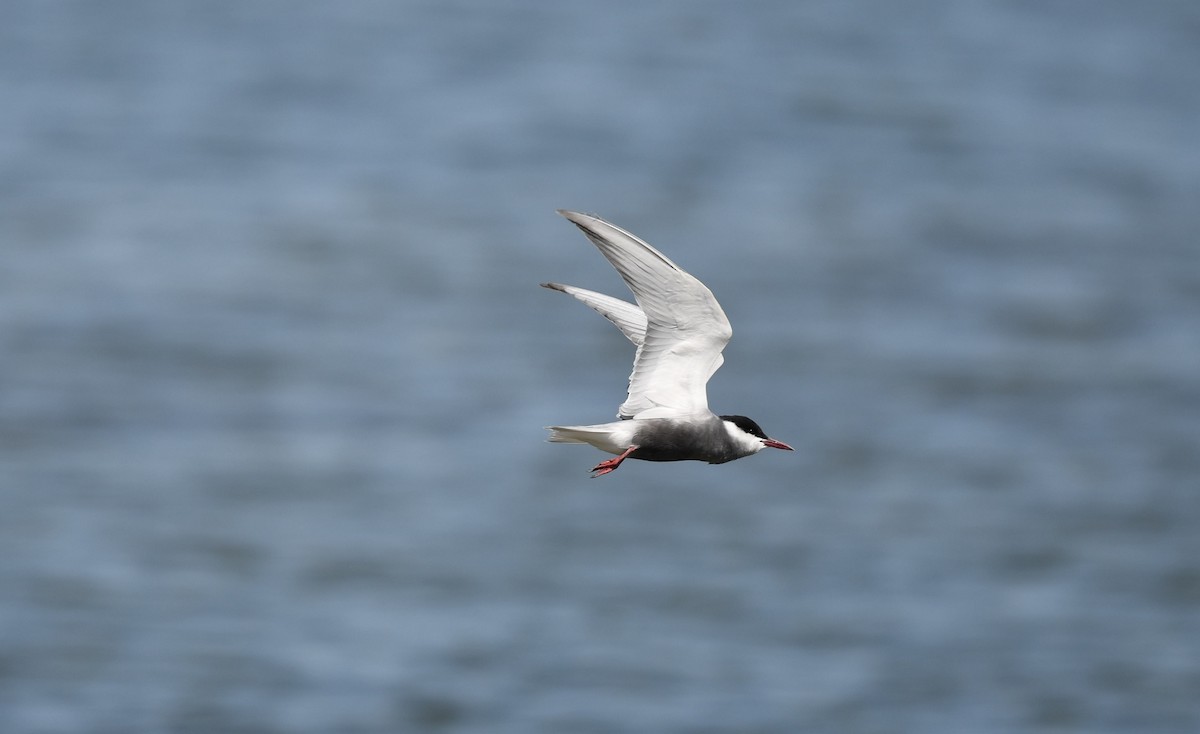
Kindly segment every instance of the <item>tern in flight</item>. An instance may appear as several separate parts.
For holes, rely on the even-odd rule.
[[[614,297],[568,285],[544,282],[543,287],[569,294],[607,318],[637,347],[626,399],[618,410],[619,421],[595,425],[549,426],[549,442],[586,444],[617,456],[598,463],[592,470],[595,478],[615,471],[626,458],[654,461],[698,460],[716,465],[755,454],[767,447],[792,451],[789,445],[768,437],[756,422],[742,415],[715,415],[707,405],[706,383],[723,362],[722,351],[732,335],[731,324],[710,289],[649,244],[630,233],[595,216],[560,209],[559,213],[580,228],[615,268],[635,296],[636,305]]]

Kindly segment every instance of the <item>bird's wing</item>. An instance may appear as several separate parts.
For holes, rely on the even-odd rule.
[[[616,269],[631,290],[646,319],[645,338],[638,350],[629,382],[628,397],[619,410],[619,417],[663,417],[707,411],[706,383],[723,361],[721,353],[733,333],[730,324],[719,304],[708,288],[650,245],[628,232],[594,216],[559,210],[561,214],[581,229]]]
[[[647,317],[638,306],[619,299],[596,292],[576,287],[554,283],[542,283],[543,287],[569,294],[599,313],[611,322],[636,346],[640,348],[644,341],[647,325]]]

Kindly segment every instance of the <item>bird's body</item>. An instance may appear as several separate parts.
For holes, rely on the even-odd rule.
[[[725,463],[757,452],[762,445],[759,439],[744,440],[727,428],[724,419],[710,412],[684,417],[632,419],[590,426],[552,426],[550,442],[569,443],[586,443],[609,453],[620,454],[633,445],[638,447],[627,457],[652,461],[671,461],[694,460],[715,464]]]
[[[549,282],[542,285],[571,295],[608,318],[637,348],[627,398],[618,411],[620,421],[596,425],[548,427],[551,442],[588,444],[618,457],[600,463],[592,470],[597,477],[615,470],[625,458],[659,461],[697,460],[717,464],[751,455],[766,447],[793,450],[784,443],[768,438],[755,422],[743,416],[717,416],[707,406],[706,383],[723,362],[721,352],[733,333],[728,319],[709,289],[643,240],[597,217],[563,210],[559,213],[578,226],[618,271],[635,296],[636,304],[584,289]]]

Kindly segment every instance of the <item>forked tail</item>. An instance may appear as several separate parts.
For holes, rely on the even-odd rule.
[[[620,421],[606,424],[565,426],[547,426],[550,433],[548,441],[557,443],[586,444],[609,453],[620,454],[632,444],[636,427],[633,421]]]
[[[595,432],[582,427],[549,426],[545,428],[550,432],[547,442],[578,444],[591,444],[595,439]]]

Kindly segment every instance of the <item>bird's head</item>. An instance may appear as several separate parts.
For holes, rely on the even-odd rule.
[[[767,447],[791,451],[795,450],[785,443],[768,437],[757,423],[748,417],[737,415],[724,415],[719,417],[723,422],[727,432],[734,442],[744,449],[748,455],[755,453]]]

